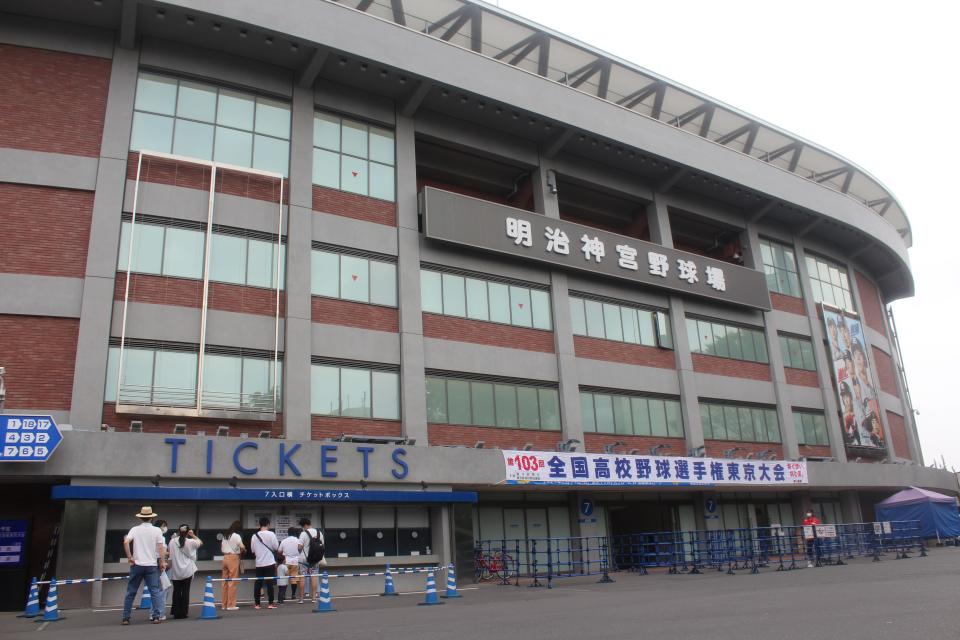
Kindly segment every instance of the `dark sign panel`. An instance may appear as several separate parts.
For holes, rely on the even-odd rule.
[[[557,266],[631,281],[640,284],[764,310],[772,308],[764,274],[758,271],[586,226],[550,218],[535,213],[427,187],[421,197],[425,236],[432,239],[496,252]]]

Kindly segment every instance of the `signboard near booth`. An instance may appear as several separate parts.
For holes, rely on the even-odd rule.
[[[0,438],[3,444],[0,453],[0,462],[44,462],[48,460],[62,440],[62,434],[52,417],[48,415],[0,415]]]
[[[0,568],[17,567],[23,565],[25,559],[28,522],[24,520],[0,520]]]
[[[503,450],[506,484],[625,486],[716,486],[721,485],[782,486],[808,483],[806,463],[801,461],[729,459],[577,453],[573,452],[540,452]]]

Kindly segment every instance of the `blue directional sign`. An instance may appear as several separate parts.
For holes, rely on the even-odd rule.
[[[2,446],[0,453],[0,462],[44,462],[48,460],[62,440],[62,434],[52,417],[48,415],[0,415],[0,439]]]

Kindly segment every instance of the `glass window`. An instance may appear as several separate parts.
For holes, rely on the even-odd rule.
[[[394,165],[394,134],[392,131],[375,127],[370,127],[369,132],[369,159],[373,161],[389,165]]]
[[[315,113],[314,124],[314,183],[319,185],[391,201],[395,200],[395,148],[394,133],[388,130],[328,114]]]
[[[343,153],[363,158],[368,158],[368,149],[367,145],[368,127],[362,124],[344,119],[343,118],[341,130],[341,149]]]
[[[443,300],[441,284],[441,274],[436,272],[421,270],[420,274],[421,280],[421,302],[423,311],[431,313],[443,313]]]
[[[341,371],[341,387],[340,391],[341,415],[346,416],[370,418],[371,414],[370,381],[370,370],[358,369],[343,367]]]
[[[492,383],[476,382],[470,382],[471,391],[473,424],[483,426],[496,426],[494,406],[494,392]]]
[[[204,233],[198,231],[171,227],[166,229],[164,245],[163,268],[163,275],[167,276],[197,279],[202,279],[203,275],[204,249]]]
[[[518,424],[516,387],[511,385],[495,384],[495,391],[496,421],[498,427],[517,428]]]
[[[216,127],[214,161],[242,167],[251,166],[253,139],[253,135],[248,132],[220,126]]]
[[[427,378],[426,383],[426,389],[427,421],[434,423],[447,423],[446,395],[446,380],[439,378]]]
[[[744,441],[756,441],[756,431],[752,416],[752,411],[746,407],[737,407],[740,429],[740,439]]]
[[[133,266],[132,271],[140,273],[155,274],[160,275],[163,253],[165,228],[153,225],[137,224],[134,228]]]
[[[146,111],[174,116],[177,102],[177,80],[162,76],[146,73],[141,73],[138,79],[135,101],[135,109],[139,111]]]
[[[340,282],[340,298],[360,302],[369,302],[369,263],[367,259],[346,255],[341,255]]]
[[[648,404],[650,413],[651,429],[652,436],[659,436],[664,437],[668,435],[666,416],[666,411],[663,400],[650,398]]]
[[[841,266],[819,257],[808,254],[805,259],[815,301],[854,312],[846,269]]]
[[[108,353],[108,358],[104,399],[105,402],[116,402],[117,382],[117,372],[119,361],[119,347],[110,346]]]
[[[632,415],[634,427],[634,434],[641,436],[647,436],[651,435],[651,427],[648,401],[646,398],[632,397],[631,402]]]
[[[235,407],[240,404],[242,369],[242,359],[237,357],[207,353],[204,360],[203,405],[209,407]]]
[[[752,339],[747,330],[736,327],[728,327],[726,336],[730,357],[736,359],[744,359],[741,344],[741,331],[747,334],[746,339],[752,343]]]
[[[604,328],[605,336],[609,340],[623,341],[622,321],[620,314],[620,306],[611,304],[605,303],[603,305]]]
[[[200,123],[187,120],[177,120],[175,126],[172,152],[177,155],[196,158],[208,161],[212,159],[214,144],[214,126],[210,124]]]
[[[319,112],[314,114],[314,146],[336,151],[340,151],[340,120],[338,117],[325,114]]]
[[[275,138],[262,135],[254,135],[253,166],[266,171],[272,171],[287,176],[288,168],[289,143],[285,140]]]
[[[596,427],[598,433],[615,433],[615,424],[614,420],[612,399],[610,395],[602,394],[594,394],[594,401],[596,417]]]
[[[509,292],[509,286],[500,283],[488,282],[488,290],[490,317],[490,321],[499,323],[510,324],[511,320]]]
[[[241,405],[246,406],[264,408],[269,408],[273,406],[273,391],[270,383],[273,363],[265,359],[243,358],[242,371]]]
[[[540,428],[544,430],[559,430],[561,426],[559,399],[558,390],[542,388],[538,390],[540,413]]]
[[[361,195],[367,195],[368,191],[368,165],[367,161],[346,155],[342,155],[340,164],[341,190],[354,193]]]
[[[319,415],[339,415],[340,409],[340,395],[339,388],[340,368],[332,366],[313,365],[311,377],[311,413]]]
[[[510,286],[510,293],[512,317],[512,324],[524,327],[532,327],[532,315],[530,305],[530,290],[526,288],[514,286]]]
[[[265,241],[250,239],[248,242],[247,285],[257,287],[272,288],[274,281],[273,275],[276,269],[275,256],[273,251],[274,247],[273,243]]]
[[[631,415],[630,397],[616,395],[612,397],[614,419],[615,431],[618,434],[633,435],[633,423]]]
[[[628,343],[637,344],[641,343],[640,329],[637,310],[625,307],[620,309],[622,323],[623,341]]]
[[[701,403],[699,406],[700,420],[705,439],[715,439],[710,414],[710,409],[708,405]]]
[[[657,345],[668,348],[671,343],[669,340],[664,343],[663,336],[657,336],[656,317],[659,315],[666,315],[643,310],[637,310],[636,315],[638,323],[639,337],[640,344],[651,345]]]
[[[173,135],[174,118],[139,112],[135,112],[134,115],[131,136],[131,149],[135,151],[145,150],[170,153]]]
[[[443,314],[463,318],[466,314],[465,285],[463,277],[444,273],[442,277],[443,307]]]
[[[154,366],[154,351],[149,349],[124,348],[123,352],[120,402],[131,404],[147,404],[151,402]]]
[[[196,400],[197,353],[166,351],[156,351],[153,384],[153,394],[152,403],[170,406],[194,406]]]
[[[781,350],[784,360],[784,365],[787,367],[815,371],[815,364],[813,355],[812,342],[808,339],[790,336],[780,335],[779,338]]]
[[[217,90],[213,87],[192,81],[182,80],[179,85],[179,93],[177,99],[177,115],[182,118],[208,123],[214,123],[216,119],[217,103]],[[138,105],[136,109],[142,109]]]
[[[673,345],[671,331],[670,318],[665,312],[656,312],[656,321],[659,341],[659,345],[664,348],[672,349]]]
[[[780,442],[779,428],[776,411],[772,409],[754,408],[732,405],[724,405],[713,403],[701,403],[700,408],[705,431],[705,437],[722,440],[753,442]],[[709,430],[710,436],[706,435]]]
[[[801,297],[796,261],[793,249],[787,245],[765,239],[761,239],[760,243],[763,266],[768,285],[771,291],[794,297]]]
[[[584,302],[581,298],[569,297],[572,331],[573,335],[586,335],[586,321],[584,307]]]
[[[731,440],[740,440],[741,438],[739,420],[738,408],[734,406],[723,406],[724,417],[727,433],[727,438]]]
[[[395,420],[400,419],[399,402],[399,374],[391,372],[372,371],[373,418]]]
[[[759,330],[688,318],[686,319],[691,351],[708,355],[762,363],[768,362],[763,332]]]
[[[369,173],[369,195],[374,198],[392,201],[395,196],[395,171],[393,167],[379,164],[371,161],[367,166]]]
[[[397,292],[396,265],[385,262],[372,260],[369,262],[370,268],[370,301],[375,304],[395,307],[397,304]]]
[[[472,419],[470,400],[470,382],[462,380],[448,379],[447,384],[448,418],[449,423],[454,424],[470,424]]]
[[[472,319],[483,320],[489,320],[489,313],[487,293],[487,283],[481,280],[470,278],[465,279],[466,287],[466,294],[467,316]]]
[[[669,336],[669,325],[664,314],[644,309],[571,297],[571,310],[574,334],[645,345],[672,348],[672,341]],[[664,320],[665,333],[659,334],[654,320],[662,314]]]
[[[727,439],[727,432],[724,417],[723,407],[718,405],[709,405],[710,421],[712,428],[713,437],[716,439]]]
[[[323,251],[313,250],[311,258],[311,286],[313,295],[339,298],[339,282],[340,258],[339,254]]]
[[[518,386],[517,391],[518,417],[518,427],[528,429],[540,429],[538,389],[532,387]]]
[[[587,335],[591,337],[604,338],[605,336],[603,308],[601,303],[590,300],[584,301],[585,310],[587,331]]]
[[[252,131],[254,122],[255,101],[250,95],[232,90],[220,89],[217,110],[217,123],[225,126]]]
[[[282,102],[261,97],[256,99],[256,109],[255,132],[279,138],[289,138],[290,126],[290,109],[288,105]]]
[[[712,323],[712,328],[714,355],[722,357],[730,357],[729,346],[726,336],[727,331],[725,326],[717,323]]]
[[[550,303],[550,297],[549,293],[545,291],[532,289],[530,292],[532,319],[533,327],[539,329],[548,330],[552,330]]]
[[[313,183],[321,186],[335,189],[339,189],[340,181],[340,158],[338,154],[321,149],[315,149],[313,155]]]
[[[666,412],[667,426],[667,435],[671,437],[683,437],[684,433],[681,410],[679,402],[671,400],[665,400],[664,403]]]
[[[580,405],[582,425],[584,432],[596,432],[596,425],[594,411],[594,405],[593,394],[582,392],[580,394]]]

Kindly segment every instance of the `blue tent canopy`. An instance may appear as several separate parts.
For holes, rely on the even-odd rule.
[[[957,502],[954,497],[915,487],[911,487],[875,504],[876,518],[880,521],[894,521],[917,520],[921,525],[922,537],[927,538],[960,537],[960,515],[957,508]]]

